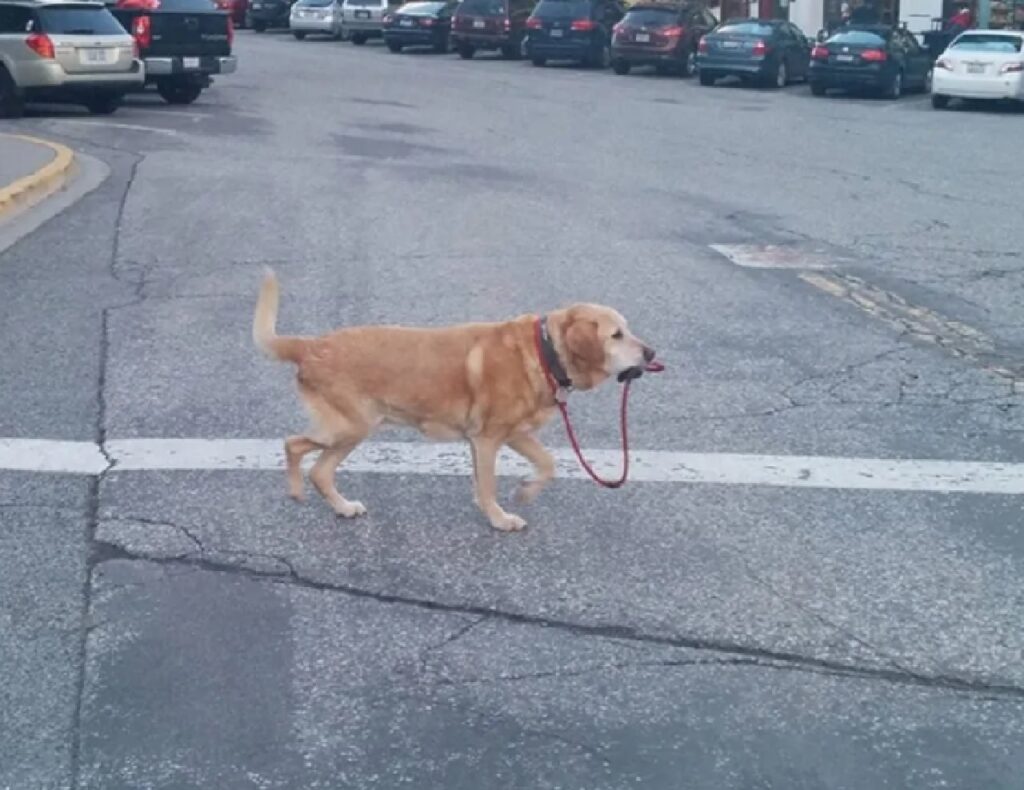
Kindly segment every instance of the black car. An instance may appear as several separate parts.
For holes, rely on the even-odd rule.
[[[431,47],[438,53],[449,52],[451,21],[458,2],[451,0],[444,2],[412,2],[404,5],[384,18],[383,36],[387,47],[391,52],[398,53],[406,46]]]
[[[823,96],[829,88],[852,90],[870,90],[895,99],[908,89],[928,90],[933,60],[929,52],[919,45],[915,37],[904,29],[888,26],[850,25],[839,30],[812,49],[809,76],[811,91],[815,96]]]
[[[462,0],[453,17],[451,36],[453,46],[462,58],[471,59],[477,50],[499,50],[507,58],[515,58],[519,56],[525,34],[527,20],[536,6],[536,0]]]
[[[702,85],[711,86],[719,78],[731,75],[769,87],[783,87],[794,79],[807,78],[811,48],[810,42],[797,27],[784,20],[743,19],[730,20],[702,38],[699,45],[697,61]]]
[[[615,26],[612,42],[612,67],[616,74],[625,75],[635,66],[654,66],[658,73],[674,73],[692,76],[696,71],[696,57],[698,44],[702,37],[717,25],[717,20],[703,5],[680,2],[670,3],[641,0],[631,6],[622,20]]]
[[[247,14],[247,19],[249,24],[255,32],[261,33],[270,28],[289,28],[290,12],[295,0],[251,0]]]
[[[535,66],[544,66],[548,60],[562,60],[579,62],[585,65],[606,68],[611,62],[611,40],[612,28],[625,16],[625,7],[620,0],[542,0],[527,21],[527,37],[525,43],[525,53]]]

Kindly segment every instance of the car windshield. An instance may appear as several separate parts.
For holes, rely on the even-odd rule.
[[[382,0],[346,0],[345,5],[353,7],[381,7],[382,3]]]
[[[885,39],[881,34],[869,31],[861,30],[851,30],[840,32],[829,39],[829,43],[834,43],[847,45],[876,47],[885,45]]]
[[[433,15],[445,7],[445,3],[437,2],[418,2],[408,4],[403,6],[399,9],[399,13],[410,15]]]
[[[657,27],[671,26],[679,20],[679,13],[676,9],[665,8],[661,9],[647,8],[631,9],[627,14],[625,19],[630,26]]]
[[[331,5],[334,0],[298,0],[294,5],[306,6],[323,7]]]
[[[575,19],[590,18],[590,3],[586,0],[543,0],[534,11],[534,16],[541,19],[570,18]]]
[[[505,0],[463,0],[459,7],[460,14],[465,14],[483,16],[504,16],[506,12],[506,5]]]
[[[112,14],[103,7],[91,6],[60,6],[40,7],[37,11],[40,24],[40,32],[61,35],[126,35],[126,31]]]
[[[1011,54],[1022,52],[1022,38],[1016,36],[971,34],[973,35],[963,35],[953,42],[950,48],[963,51],[987,52]]]
[[[772,35],[774,31],[773,26],[752,21],[752,22],[727,23],[714,32],[727,35],[745,35],[768,36]]]
[[[210,0],[159,0],[158,8],[165,11],[188,12],[212,12],[218,10],[215,4]]]

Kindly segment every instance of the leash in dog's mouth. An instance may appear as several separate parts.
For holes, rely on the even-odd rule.
[[[656,361],[652,361],[643,366],[634,366],[623,371],[618,374],[617,379],[620,383],[625,383],[640,378],[644,372],[655,373],[659,373],[665,371],[665,366],[661,363]]]

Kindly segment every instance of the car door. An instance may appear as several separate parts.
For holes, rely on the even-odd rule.
[[[707,25],[705,13],[703,9],[697,8],[687,13],[681,22],[687,31],[687,52],[691,51],[696,52],[698,43],[703,35],[711,29]]]
[[[791,59],[790,73],[795,77],[806,78],[808,74],[810,58],[811,46],[810,42],[800,29],[790,23],[787,27],[790,33],[793,49],[793,55]]]
[[[602,43],[610,43],[611,39],[611,32],[613,28],[625,16],[625,6],[616,0],[604,0],[596,11],[596,18],[601,23]]]
[[[931,59],[926,51],[922,48],[913,34],[908,31],[900,31],[907,63],[905,75],[915,87],[925,87],[927,83],[927,75],[931,68]]]

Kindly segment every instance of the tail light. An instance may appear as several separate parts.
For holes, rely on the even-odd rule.
[[[757,56],[764,56],[769,52],[769,48],[764,40],[759,40],[754,43],[752,50],[752,55]]]
[[[227,16],[227,41],[229,49],[233,47],[234,37],[234,26],[233,21],[231,16]]]
[[[572,31],[583,32],[589,32],[597,29],[598,25],[596,21],[588,19],[580,19],[572,21],[570,28]]]
[[[709,50],[709,46],[706,38],[702,36],[698,43],[698,54],[707,54]]]
[[[683,36],[685,33],[685,27],[676,25],[678,26],[671,26],[663,28],[660,32],[664,36],[672,38],[677,38]]]
[[[436,21],[434,18],[428,17],[420,20],[420,25],[424,27],[431,27],[435,25]]]
[[[530,30],[541,30],[543,26],[541,19],[531,17],[526,20],[526,28]]]
[[[613,35],[615,38],[624,39],[628,38],[629,32],[629,28],[623,21],[613,26]]]
[[[827,60],[829,56],[829,51],[826,46],[817,45],[812,49],[811,56],[812,60]]]
[[[392,14],[388,14],[383,17],[382,23],[389,25],[393,23],[395,18]]]
[[[55,50],[51,39],[45,34],[33,33],[28,36],[25,41],[26,45],[38,55],[45,59],[55,59]]]
[[[867,50],[861,53],[861,57],[864,61],[871,62],[885,62],[888,58],[887,54],[884,50],[876,49],[870,49],[872,50]]]
[[[152,42],[152,35],[151,18],[145,15],[137,17],[133,20],[131,33],[135,40],[140,50],[145,50],[149,48]]]
[[[507,33],[511,31],[511,20],[506,17],[503,21],[503,30]]]
[[[119,9],[128,10],[158,10],[161,5],[161,0],[117,0],[115,7]]]
[[[1024,63],[1017,62],[1015,63],[1008,63],[1003,65],[1000,69],[1000,74],[1015,73],[1019,73],[1024,72]]]

